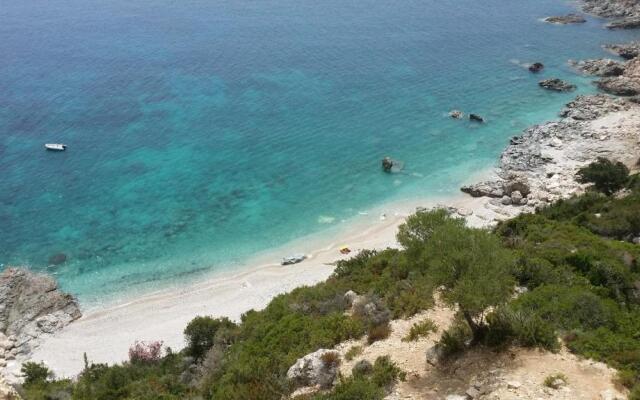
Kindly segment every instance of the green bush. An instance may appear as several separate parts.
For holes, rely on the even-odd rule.
[[[187,342],[186,353],[197,360],[201,360],[209,349],[213,346],[215,336],[219,329],[232,329],[237,326],[227,318],[215,318],[198,316],[191,321],[184,330],[184,334]]]
[[[389,337],[391,333],[391,328],[389,322],[383,324],[370,327],[367,333],[367,343],[370,344],[380,340],[383,340]]]
[[[592,183],[597,190],[607,195],[609,195],[623,188],[629,179],[629,170],[622,162],[613,162],[605,158],[599,157],[597,161],[579,169],[577,173],[577,180],[581,183]]]
[[[527,310],[523,311],[516,311],[512,310],[508,307],[501,307],[496,310],[487,316],[487,331],[485,339],[486,344],[493,347],[503,347],[514,344],[526,347],[540,347],[552,351],[557,351],[560,346],[555,332],[552,326]]]
[[[436,323],[432,320],[428,318],[420,322],[414,323],[410,330],[409,334],[401,340],[405,342],[411,341],[415,341],[422,337],[427,337],[430,333],[434,333],[438,330]]]
[[[29,362],[25,362],[21,367],[21,372],[24,378],[24,385],[27,386],[36,384],[43,383],[52,376],[52,372],[42,363]]]
[[[469,326],[458,321],[453,324],[447,330],[443,332],[441,337],[438,342],[441,346],[443,353],[445,359],[454,357],[462,353],[467,348],[467,344],[471,341],[472,337]]]
[[[362,346],[356,346],[358,345],[350,347],[350,348],[345,354],[345,358],[348,362],[352,360],[356,357],[362,354],[363,350]]]
[[[549,375],[545,378],[543,382],[544,386],[554,389],[558,389],[562,385],[558,382],[562,382],[562,384],[566,384],[568,383],[568,379],[566,375],[562,373],[557,373],[555,374]]]

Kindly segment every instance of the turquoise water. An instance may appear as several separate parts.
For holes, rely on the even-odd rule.
[[[0,264],[24,264],[56,274],[64,288],[77,294],[83,302],[96,302],[107,295],[235,266],[257,252],[327,228],[380,203],[406,197],[444,195],[457,192],[459,184],[475,172],[494,164],[507,139],[528,125],[551,118],[574,95],[544,92],[535,83],[543,76],[558,76],[578,83],[582,94],[595,91],[588,80],[573,75],[565,60],[602,56],[601,43],[633,39],[634,32],[607,32],[596,19],[583,25],[555,26],[539,22],[539,17],[573,11],[569,5],[557,0],[415,1],[258,1],[80,0],[42,1],[0,0]],[[483,126],[449,119],[446,115],[453,107],[485,116],[489,122]],[[381,172],[378,162],[386,154],[405,162],[404,173],[390,176]],[[541,75],[531,75],[517,63],[541,61],[548,67]],[[44,152],[45,142],[63,142],[70,146],[66,153]],[[63,251],[69,258],[64,265],[48,266],[49,256]]]

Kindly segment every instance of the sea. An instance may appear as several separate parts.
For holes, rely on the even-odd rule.
[[[554,25],[543,22],[542,17],[575,12],[574,4],[558,0],[400,0],[224,0],[0,0],[0,268],[19,265],[53,274],[64,289],[78,296],[82,304],[96,304],[125,293],[145,293],[169,283],[196,281],[209,274],[241,269],[251,257],[309,235],[322,235],[382,204],[409,198],[441,197],[458,193],[460,184],[494,165],[509,139],[528,126],[555,118],[560,108],[577,94],[596,93],[592,80],[576,74],[566,61],[606,56],[601,44],[637,39],[637,32],[604,30],[602,20],[590,17],[583,25]],[[538,80],[551,77],[566,79],[579,86],[574,93],[554,93],[538,88]],[[452,109],[483,116],[484,124],[449,118]],[[402,164],[402,171],[384,174],[380,160],[387,155]],[[65,143],[68,151],[58,153],[44,150],[44,143]],[[525,66],[538,61],[546,65],[542,73],[531,74]]]

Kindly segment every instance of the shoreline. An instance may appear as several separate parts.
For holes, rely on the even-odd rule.
[[[286,266],[264,260],[272,260],[276,250],[271,250],[253,258],[235,272],[216,272],[201,281],[182,286],[165,288],[137,297],[128,297],[101,307],[87,310],[82,317],[58,332],[38,339],[38,344],[27,359],[47,364],[59,377],[74,377],[84,367],[83,352],[91,362],[110,364],[127,360],[129,346],[137,340],[147,341],[162,340],[165,345],[177,350],[184,346],[183,330],[189,321],[198,315],[226,316],[237,321],[243,313],[251,309],[262,309],[276,296],[301,286],[312,285],[325,280],[331,275],[338,260],[350,258],[361,249],[381,249],[398,247],[395,237],[399,225],[418,207],[454,207],[459,211],[459,215],[473,213],[466,216],[472,226],[480,227],[487,226],[497,217],[486,206],[486,199],[469,197],[463,193],[451,196],[426,199],[410,199],[386,203],[369,211],[368,215],[377,217],[384,212],[387,216],[385,220],[349,223],[334,238],[326,237],[305,245],[316,248],[308,253],[309,258],[302,263]],[[15,377],[24,358],[7,362],[6,372]],[[342,255],[338,252],[339,246],[347,244],[353,251],[348,255]],[[310,238],[306,237],[293,242],[308,242]]]

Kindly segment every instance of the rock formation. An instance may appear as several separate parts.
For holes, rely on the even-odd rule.
[[[36,338],[46,334],[51,334],[82,316],[76,299],[72,295],[62,292],[54,279],[46,275],[34,273],[25,269],[17,268],[8,268],[0,274],[0,356],[0,364],[17,357],[29,354]]]
[[[569,14],[564,16],[551,16],[544,19],[545,23],[546,22],[557,24],[566,24],[585,23],[586,19],[580,15],[574,14]]]
[[[594,59],[592,60],[584,60],[576,62],[570,60],[570,64],[579,71],[587,75],[602,77],[612,77],[622,75],[625,71],[625,65],[610,59]]]
[[[476,114],[473,114],[473,113],[469,115],[469,118],[471,121],[483,123],[484,122],[484,118]]]
[[[605,18],[622,18],[635,17],[640,15],[640,3],[635,0],[583,0],[583,10],[588,13],[596,15]]]
[[[637,57],[640,53],[640,42],[630,42],[632,43],[620,44],[609,44],[604,46],[604,48],[617,55],[625,59],[629,60]]]
[[[528,69],[530,72],[537,73],[543,70],[544,69],[544,65],[543,64],[539,62],[535,62],[528,67]]]
[[[620,96],[634,96],[640,94],[640,59],[636,58],[629,61],[624,65],[624,70],[621,75],[602,79],[597,82],[598,88],[608,93]]]
[[[450,110],[449,116],[455,119],[461,119],[464,115],[464,113],[462,111],[458,110],[452,110],[451,112]]]
[[[548,90],[563,92],[566,92],[576,90],[576,86],[572,84],[557,78],[553,78],[549,79],[546,79],[539,82],[539,86],[540,86]]]
[[[315,386],[321,389],[327,389],[332,387],[336,381],[339,363],[339,354],[334,350],[320,349],[297,360],[289,369],[287,373],[287,378],[297,387],[304,387]]]

